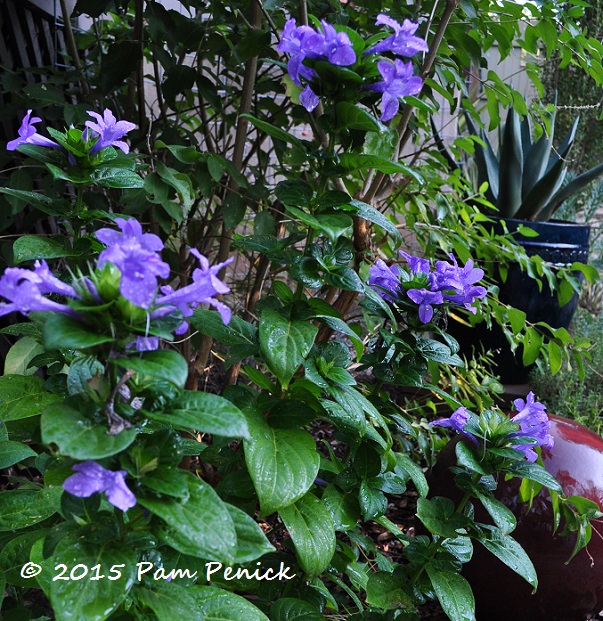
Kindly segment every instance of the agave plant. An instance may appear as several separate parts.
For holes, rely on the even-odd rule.
[[[579,191],[603,173],[603,163],[574,178],[568,184],[562,185],[568,171],[568,155],[573,145],[579,118],[575,119],[570,130],[558,147],[553,147],[555,120],[554,112],[550,118],[550,130],[534,141],[530,117],[526,116],[522,121],[514,109],[510,107],[501,136],[498,154],[494,150],[485,130],[478,128],[467,114],[467,125],[471,133],[481,139],[475,142],[475,159],[477,183],[478,187],[488,182],[486,197],[497,209],[496,215],[501,217],[543,221],[549,220],[565,200]],[[443,144],[436,134],[440,150],[452,166],[459,168],[448,152],[443,151]]]

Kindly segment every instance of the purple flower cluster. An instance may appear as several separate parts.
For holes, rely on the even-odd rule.
[[[74,465],[71,470],[77,471],[63,482],[63,488],[74,496],[87,498],[96,493],[106,493],[109,503],[125,512],[136,505],[136,498],[125,482],[126,470],[111,471],[91,460]]]
[[[218,309],[224,323],[229,323],[231,316],[231,309],[213,297],[230,292],[229,287],[218,278],[219,271],[233,259],[210,267],[208,260],[195,249],[190,251],[199,261],[200,267],[193,271],[192,283],[176,290],[169,286],[159,287],[158,278],[166,279],[170,273],[169,265],[161,259],[160,252],[163,248],[163,243],[157,235],[143,232],[140,223],[133,219],[116,218],[116,223],[120,231],[104,228],[97,231],[97,238],[108,247],[99,255],[97,266],[101,268],[109,262],[119,270],[119,293],[136,307],[149,310],[149,321],[167,316],[179,310],[184,318],[190,317],[199,304],[208,304]],[[0,316],[16,311],[26,314],[33,311],[62,312],[78,318],[77,314],[70,306],[48,299],[45,295],[56,294],[80,300],[84,295],[100,305],[105,302],[99,292],[98,279],[103,280],[101,275],[80,279],[78,292],[71,286],[56,278],[50,271],[45,261],[36,261],[33,270],[18,268],[7,268],[0,279],[0,295],[9,301],[0,304]],[[140,351],[149,351],[159,348],[159,338],[146,335],[139,337],[130,345]],[[184,320],[175,332],[181,335],[189,326]]]
[[[121,140],[126,134],[136,128],[134,124],[127,121],[118,121],[110,110],[105,109],[103,116],[93,111],[87,111],[88,115],[94,118],[98,122],[86,121],[85,125],[87,129],[83,135],[83,140],[96,140],[90,150],[91,155],[109,146],[113,146],[120,149],[127,154],[129,150],[129,146]],[[18,131],[18,137],[7,143],[7,149],[11,151],[24,144],[29,144],[62,150],[64,149],[56,142],[37,133],[34,125],[42,121],[40,117],[31,117],[32,112],[30,108],[25,116]]]
[[[382,109],[381,121],[385,122],[391,120],[397,113],[399,109],[399,98],[404,96],[417,95],[421,90],[423,83],[422,78],[414,75],[412,63],[395,59],[393,64],[389,61],[379,61],[377,66],[383,80],[365,88],[382,93],[381,109]],[[379,14],[376,21],[376,25],[384,25],[393,29],[394,34],[381,41],[364,53],[367,54],[379,54],[390,52],[400,57],[409,58],[419,53],[428,51],[428,47],[425,41],[414,34],[418,28],[418,24],[414,23],[407,19],[401,24],[384,14]]]
[[[528,437],[536,440],[536,446],[542,446],[548,449],[553,448],[554,440],[552,436],[548,433],[550,426],[550,422],[547,414],[545,405],[535,400],[534,392],[530,392],[527,396],[525,401],[519,398],[514,401],[514,405],[518,412],[511,420],[520,425],[520,430],[512,434],[512,437],[518,439],[522,437]],[[527,461],[533,462],[537,459],[537,455],[534,449],[535,444],[517,444],[512,447],[525,453]]]
[[[335,28],[322,20],[322,33],[306,25],[296,26],[296,19],[292,18],[286,22],[281,40],[277,46],[278,51],[289,54],[288,71],[290,77],[296,85],[301,86],[301,78],[310,81],[315,77],[317,72],[303,64],[306,58],[326,60],[336,66],[348,66],[356,63],[356,56],[348,35],[342,32],[336,32]],[[300,96],[300,101],[307,111],[311,112],[319,104],[319,98],[309,85],[306,85]]]
[[[519,424],[520,430],[509,435],[513,442],[521,438],[531,438],[536,443],[526,444],[513,444],[512,448],[522,451],[528,461],[535,462],[538,456],[534,449],[535,446],[542,446],[549,450],[553,448],[554,440],[548,432],[551,425],[544,405],[536,400],[534,395],[531,391],[527,396],[525,401],[521,399],[516,399],[513,404],[518,411],[510,420]],[[476,436],[465,429],[471,417],[466,408],[461,406],[449,418],[445,418],[429,423],[430,426],[438,426],[451,428],[470,439],[475,444],[479,443]]]
[[[405,258],[409,265],[413,280],[423,281],[424,287],[404,289],[400,276],[404,273],[398,265],[389,268],[381,259],[370,268],[368,284],[376,288],[383,299],[391,303],[406,297],[419,306],[418,312],[420,321],[425,324],[432,320],[434,313],[434,307],[449,302],[463,306],[474,314],[477,310],[472,306],[476,299],[482,299],[486,294],[486,288],[474,284],[483,278],[484,271],[476,267],[470,258],[463,268],[459,266],[454,256],[450,255],[452,262],[440,261],[436,262],[435,272],[431,272],[429,261],[401,251],[401,255]]]

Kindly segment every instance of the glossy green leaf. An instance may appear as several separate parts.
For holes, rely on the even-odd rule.
[[[228,325],[225,325],[219,313],[215,311],[197,309],[189,320],[193,328],[227,345],[248,345],[253,346],[258,345],[258,328],[251,324],[237,317],[232,317]]]
[[[69,316],[58,313],[52,313],[45,322],[43,335],[44,339],[44,346],[48,349],[84,349],[112,342],[114,340],[111,335],[95,332],[93,328]]]
[[[303,149],[303,143],[297,138],[279,127],[278,127],[255,117],[249,114],[243,114],[239,117],[246,119],[252,123],[256,128],[272,137],[294,145]]]
[[[379,132],[383,131],[387,128],[364,108],[361,108],[349,102],[342,101],[337,104],[335,109],[337,118],[337,124],[340,129],[350,129],[363,130],[369,132]]]
[[[496,525],[500,530],[501,535],[507,535],[516,529],[517,523],[516,519],[512,512],[504,504],[492,497],[484,494],[480,494],[479,499],[494,521]]]
[[[190,475],[186,477],[190,496],[184,501],[171,498],[145,496],[139,498],[139,503],[165,522],[167,528],[163,529],[162,536],[173,547],[183,553],[202,558],[232,564],[236,555],[237,540],[235,526],[226,505],[209,485],[200,479]]]
[[[356,215],[379,226],[399,240],[401,236],[396,225],[383,214],[370,205],[359,200],[353,199],[349,203],[355,210]]]
[[[466,579],[461,576],[457,573],[449,570],[443,570],[431,563],[425,564],[425,570],[431,582],[442,608],[451,621],[475,621],[475,600],[469,584]]]
[[[412,596],[404,590],[404,584],[400,577],[385,571],[379,571],[370,574],[366,587],[366,600],[369,605],[385,610],[406,609],[411,610],[415,610]]]
[[[56,444],[62,455],[81,460],[94,460],[115,455],[130,445],[136,437],[136,429],[125,429],[116,435],[107,434],[108,429],[106,423],[99,423],[94,421],[86,415],[63,402],[56,402],[49,405],[44,411],[41,421],[41,429],[43,442],[47,444]]]
[[[480,543],[500,560],[523,578],[536,589],[538,581],[535,569],[532,562],[527,554],[520,544],[514,539],[510,535],[502,536],[497,528],[491,527],[484,525],[480,525],[480,532],[477,538]]]
[[[271,605],[270,614],[271,621],[324,621],[325,617],[321,613],[315,606],[308,602],[299,599],[288,597],[278,599]]]
[[[29,447],[29,446],[17,441],[10,441],[0,441],[0,470],[4,469],[30,457],[34,457],[38,454]]]
[[[47,392],[44,388],[44,381],[36,376],[7,375],[0,377],[0,421],[7,422],[27,418],[41,414],[47,405],[60,400],[59,396]]]
[[[308,491],[317,476],[320,462],[313,437],[303,429],[272,429],[261,416],[249,414],[248,419],[250,439],[244,441],[245,458],[247,466],[259,499],[262,515],[267,515],[298,500]]]
[[[335,552],[335,530],[331,514],[325,505],[313,494],[307,493],[293,504],[280,508],[279,513],[295,545],[298,562],[304,571],[310,579],[316,577],[327,568]]]
[[[153,589],[140,587],[135,590],[136,599],[144,606],[150,608],[156,616],[157,621],[174,621],[174,619],[185,619],[188,621],[205,621],[205,619],[202,608],[189,593],[189,588],[181,586],[173,582],[158,581],[153,585]]]
[[[102,621],[107,618],[121,605],[136,580],[136,553],[123,546],[102,545],[85,541],[78,537],[71,536],[63,539],[59,542],[52,556],[52,568],[62,564],[68,568],[65,577],[71,579],[54,579],[50,584],[49,595],[55,615],[56,621],[72,621],[79,619],[90,621]],[[93,568],[98,565],[98,576],[107,576],[96,581],[92,579],[97,573]]]
[[[234,564],[239,565],[251,562],[270,552],[274,551],[274,546],[269,542],[261,528],[255,520],[241,509],[233,505],[226,503],[226,507],[233,521],[235,527],[237,542]]]
[[[205,392],[185,391],[171,404],[171,411],[166,413],[146,412],[149,418],[170,424],[177,427],[195,430],[228,437],[236,437],[249,438],[249,432],[245,416],[234,404],[223,397]]]
[[[195,586],[189,588],[189,593],[194,599],[196,604],[200,606],[205,621],[270,621],[256,606],[240,596],[222,589],[206,586]]]
[[[11,531],[25,528],[42,521],[56,513],[60,508],[60,498],[63,492],[61,487],[48,487],[40,490],[4,490],[0,495],[0,531]]]
[[[115,364],[135,371],[144,377],[156,380],[161,380],[166,381],[180,388],[184,388],[188,375],[188,366],[185,359],[178,352],[171,350],[159,350],[157,351],[145,352],[137,356],[133,356],[126,358],[120,358],[115,361]]]
[[[259,326],[259,334],[261,350],[271,370],[277,377],[285,389],[311,349],[318,331],[317,327],[307,321],[295,320],[288,320],[279,313],[270,309],[265,309],[261,314]]]
[[[442,497],[436,497],[429,499],[423,498],[419,498],[417,502],[417,517],[426,527],[429,531],[442,537],[449,537],[453,538],[461,534],[466,527],[468,521],[466,517],[456,512],[454,504],[450,499]]]

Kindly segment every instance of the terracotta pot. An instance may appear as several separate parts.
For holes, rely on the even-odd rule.
[[[532,587],[479,544],[474,541],[474,558],[464,567],[463,574],[472,586],[476,600],[477,621],[579,621],[588,613],[603,610],[603,524],[592,525],[602,534],[594,532],[587,550],[582,550],[569,564],[565,564],[574,546],[575,536],[562,537],[553,533],[553,518],[550,497],[543,491],[535,498],[532,507],[518,501],[519,478],[508,482],[500,481],[495,496],[514,512],[518,525],[512,535],[524,548],[534,563],[539,581],[536,594],[531,594]],[[603,439],[581,425],[562,417],[551,416],[551,434],[556,441],[552,451],[543,450],[543,462],[548,471],[558,479],[566,495],[580,495],[596,502],[603,508]],[[430,477],[430,494],[460,498],[460,491],[455,497],[452,473],[447,468],[455,463],[454,446],[460,439],[455,439],[446,447]],[[480,504],[476,502],[476,519],[491,524],[491,519]]]

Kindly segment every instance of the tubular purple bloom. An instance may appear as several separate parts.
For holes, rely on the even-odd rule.
[[[159,337],[155,336],[151,336],[145,337],[137,336],[135,341],[127,345],[125,349],[135,349],[139,352],[150,351],[154,351],[159,349]]]
[[[63,488],[74,496],[87,498],[96,493],[106,492],[109,502],[122,511],[126,511],[136,505],[136,498],[125,482],[126,471],[121,470],[113,472],[92,461],[86,461],[71,467],[77,473],[64,480]]]
[[[369,270],[369,275],[368,284],[373,287],[382,298],[388,302],[394,302],[398,296],[400,288],[399,273],[400,267],[396,265],[390,268],[383,260],[379,259],[375,263]]]
[[[420,77],[413,75],[413,68],[411,62],[405,63],[396,58],[394,65],[387,61],[380,61],[377,65],[383,81],[367,86],[367,89],[382,93],[382,114],[380,120],[384,122],[390,120],[397,114],[399,107],[399,98],[401,97],[418,94],[422,88],[423,82]]]
[[[428,259],[413,256],[403,251],[400,251],[400,254],[405,258],[409,265],[412,273],[416,275],[420,273],[427,274],[430,272],[430,265]]]
[[[30,108],[23,119],[20,127],[18,131],[18,138],[8,142],[7,145],[7,150],[12,151],[17,149],[17,147],[23,144],[30,144],[50,148],[61,149],[61,146],[57,143],[37,133],[34,124],[41,122],[42,119],[38,117],[31,117],[32,111]]]
[[[300,102],[303,106],[308,112],[312,112],[317,106],[320,100],[318,96],[314,92],[308,84],[306,86],[300,95]]]
[[[218,310],[224,323],[228,324],[231,317],[231,310],[225,305],[212,296],[228,293],[230,289],[217,275],[223,267],[231,263],[233,258],[210,267],[208,260],[195,249],[191,249],[191,253],[199,260],[201,267],[193,271],[193,283],[174,291],[170,286],[161,287],[161,291],[165,295],[157,297],[156,304],[158,308],[151,313],[151,319],[164,315],[166,310],[171,307],[179,309],[185,317],[190,317],[197,306],[204,303],[214,307]],[[185,321],[175,333],[180,334],[184,332],[187,326]]]
[[[324,38],[311,27],[304,25],[297,27],[295,18],[291,18],[286,22],[281,39],[277,47],[278,51],[289,54],[291,57],[288,64],[288,72],[291,78],[296,85],[301,86],[300,75],[309,80],[313,78],[315,74],[313,70],[303,65],[303,60],[307,57],[317,57],[321,54],[317,50],[322,46]]]
[[[330,63],[339,66],[347,66],[356,63],[356,55],[353,49],[352,44],[347,34],[342,32],[337,33],[333,26],[322,20],[322,24],[324,35],[321,54],[325,56]]]
[[[523,451],[527,460],[532,462],[537,459],[537,454],[534,450],[534,446],[543,446],[548,449],[553,448],[554,440],[552,436],[548,434],[550,424],[545,405],[535,400],[535,396],[533,392],[527,394],[526,401],[522,399],[518,399],[514,401],[514,405],[517,409],[518,413],[510,419],[520,425],[520,430],[510,436],[514,438],[529,437],[537,440],[537,444],[521,444],[513,445],[513,448]]]
[[[474,268],[474,262],[469,258],[462,269],[458,264],[455,257],[451,254],[452,264],[444,261],[438,261],[436,264],[436,271],[430,277],[431,288],[438,291],[442,291],[444,295],[444,299],[459,304],[463,305],[466,309],[475,314],[476,310],[472,305],[476,299],[480,299],[486,296],[487,290],[483,287],[473,285],[484,277],[484,271],[478,268]]]
[[[425,324],[430,322],[434,313],[433,305],[443,304],[444,300],[442,293],[438,291],[436,292],[423,288],[421,289],[409,289],[407,292],[408,297],[414,302],[419,305],[419,318],[421,322]]]
[[[59,312],[75,316],[76,312],[67,305],[58,303],[43,296],[47,294],[56,293],[70,297],[79,298],[75,290],[52,275],[45,261],[36,261],[34,271],[21,268],[7,268],[0,279],[0,295],[10,302],[8,304],[0,302],[0,316],[15,312],[26,314],[33,311],[48,312]]]
[[[156,278],[167,278],[170,272],[168,264],[162,261],[158,252],[163,248],[163,244],[157,235],[142,232],[142,228],[139,222],[133,219],[117,218],[115,221],[122,233],[106,228],[100,229],[96,234],[97,238],[108,246],[99,256],[98,263],[99,268],[107,262],[114,264],[121,271],[120,291],[121,295],[137,306],[148,309],[157,293],[158,282]]]
[[[385,25],[390,27],[394,30],[394,34],[383,40],[373,47],[365,52],[365,54],[380,53],[390,51],[397,55],[405,57],[411,57],[420,52],[427,52],[429,48],[423,39],[414,35],[419,25],[407,19],[401,24],[384,14],[379,14],[376,21],[376,25]]]
[[[113,146],[120,149],[125,153],[129,153],[129,145],[120,139],[129,132],[136,128],[136,125],[127,121],[117,121],[114,115],[109,109],[104,109],[103,116],[93,111],[87,111],[87,114],[95,118],[98,122],[86,121],[85,126],[94,132],[98,137],[97,141],[90,150],[91,155],[109,146]]]
[[[469,438],[474,444],[478,443],[477,438],[471,433],[465,430],[465,426],[470,419],[470,415],[466,407],[461,407],[454,412],[449,418],[445,418],[429,423],[430,426],[439,426],[451,428]]]

